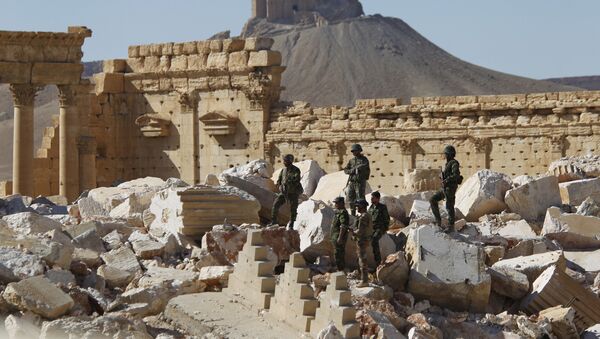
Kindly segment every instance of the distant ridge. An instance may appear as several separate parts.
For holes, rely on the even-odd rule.
[[[548,81],[563,85],[579,87],[588,90],[600,90],[600,76],[582,76],[578,77],[574,77],[556,78],[546,79]]]

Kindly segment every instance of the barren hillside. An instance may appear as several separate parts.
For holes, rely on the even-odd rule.
[[[582,76],[580,77],[572,77],[558,78],[546,79],[549,81],[559,84],[563,85],[574,86],[589,90],[600,90],[600,76]]]

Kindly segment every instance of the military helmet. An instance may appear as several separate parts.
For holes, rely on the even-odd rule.
[[[453,157],[456,156],[456,149],[451,145],[447,145],[444,149],[444,154],[448,155]]]
[[[355,144],[351,146],[351,151],[353,152],[357,151],[358,152],[362,152],[363,150],[360,144]]]
[[[368,202],[367,201],[363,199],[360,199],[356,201],[356,205],[359,206],[367,207],[368,206]]]
[[[344,197],[337,197],[332,201],[335,203],[340,203],[344,204],[345,202],[345,201]]]
[[[294,156],[292,154],[288,154],[284,156],[283,159],[285,161],[294,162]]]

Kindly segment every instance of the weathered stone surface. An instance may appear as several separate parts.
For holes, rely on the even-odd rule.
[[[528,222],[524,220],[515,221],[511,220],[498,230],[497,234],[505,238],[512,239],[519,239],[519,240],[535,238],[537,237],[537,235]]]
[[[143,259],[151,259],[155,257],[161,257],[165,250],[165,245],[159,242],[152,240],[141,240],[132,242],[132,246],[134,251],[137,256]]]
[[[456,195],[456,208],[461,211],[467,221],[476,221],[482,216],[488,214],[494,214],[502,211],[508,207],[504,202],[504,197],[506,193],[511,187],[511,179],[507,175],[489,170],[480,170],[464,182],[459,188]]]
[[[503,258],[505,254],[505,247],[503,246],[485,246],[484,249],[486,256],[486,264],[487,266],[491,266]]]
[[[323,328],[317,335],[317,339],[342,339],[344,338],[340,332],[335,326],[332,322],[327,327]]]
[[[410,220],[410,224],[415,225],[435,224],[435,218],[431,210],[429,201],[414,200],[409,215]],[[440,205],[440,215],[442,219],[442,225],[448,225],[448,215],[445,206]],[[456,219],[462,219],[462,216],[458,210],[456,214]]]
[[[50,319],[54,319],[63,315],[74,305],[74,301],[65,293],[47,279],[41,276],[28,278],[17,283],[10,283],[2,294],[4,299],[11,304],[23,311],[30,311]]]
[[[590,327],[583,332],[581,336],[582,339],[596,339],[600,338],[600,324],[593,325],[595,326]]]
[[[339,330],[344,338],[358,338],[360,335],[360,326],[356,321],[356,310],[353,306],[351,293],[348,287],[347,278],[343,272],[337,272],[330,275],[330,283],[325,292],[319,295],[320,303],[315,315],[315,319],[311,323],[311,333],[314,337],[331,323]]]
[[[313,160],[306,160],[294,163],[294,165],[300,169],[301,173],[301,182],[302,186],[307,197],[311,197],[314,193],[317,188],[319,182],[321,178],[325,175],[325,171],[321,168],[317,162]],[[279,169],[274,172],[272,177],[272,181],[276,183],[280,174],[283,169]]]
[[[390,287],[396,291],[404,291],[410,272],[410,267],[405,257],[404,252],[398,252],[388,256],[385,260],[377,269],[377,277],[378,281]]]
[[[560,182],[559,186],[562,203],[577,206],[584,202],[586,198],[591,198],[597,201],[600,201],[600,178],[594,178],[590,179],[584,179],[561,183]]]
[[[331,254],[333,250],[331,242],[329,238],[331,225],[334,214],[334,210],[321,201],[316,201],[311,199],[300,204],[298,210],[298,215],[295,227],[300,237],[300,250],[305,258],[309,262],[314,262],[318,257]]]
[[[549,267],[555,265],[560,269],[564,271],[566,267],[566,261],[562,251],[551,252],[507,259],[499,261],[492,266],[493,269],[498,269],[509,268],[520,272],[526,275],[530,283],[533,283],[542,272]]]
[[[13,281],[16,279],[18,280],[36,276],[43,274],[44,270],[44,266],[40,257],[35,255],[23,253],[23,252],[16,249],[4,248],[0,248],[0,264],[2,275],[0,275],[0,279],[5,283]]]
[[[552,333],[560,339],[576,338],[579,337],[579,331],[575,324],[575,320],[576,312],[574,308],[568,307],[557,306],[548,309],[542,310],[538,317],[547,319],[552,324]]]
[[[490,274],[492,281],[492,291],[501,295],[517,300],[523,297],[528,293],[530,285],[526,275],[513,269],[506,267],[501,267],[497,268],[490,268],[486,271]]]
[[[600,156],[590,154],[590,155],[581,156],[565,157],[551,163],[549,167],[549,172],[552,173],[559,178],[560,182],[563,182],[593,177],[600,177]]]
[[[124,287],[128,285],[132,281],[134,277],[134,273],[129,272],[112,266],[107,265],[103,265],[97,268],[97,274],[104,279],[109,287]]]
[[[75,276],[68,270],[53,269],[49,270],[44,274],[47,279],[53,283],[59,286],[63,286],[67,287],[70,285],[76,285]]]
[[[2,218],[10,228],[19,234],[24,235],[39,235],[54,230],[62,230],[62,225],[60,223],[48,218],[32,212],[24,212],[6,216]]]
[[[584,201],[577,209],[577,214],[587,216],[591,216],[600,217],[600,207],[596,201],[588,197]]]
[[[106,252],[102,239],[98,233],[95,229],[91,229],[81,234],[76,237],[74,237],[72,241],[75,246],[79,248],[89,249],[99,253],[102,253]]]
[[[4,324],[4,328],[8,335],[8,339],[16,339],[39,338],[40,332],[39,322],[41,321],[40,317],[32,313],[26,313],[22,315],[10,315],[5,319]]]
[[[273,166],[264,160],[253,160],[247,164],[237,167],[231,168],[221,173],[219,180],[222,185],[227,185],[227,180],[224,179],[224,175],[236,177],[248,181],[268,191],[275,192],[276,190],[275,184],[271,178],[273,175]]]
[[[0,216],[9,215],[29,211],[24,201],[25,197],[18,194],[14,194],[16,195],[11,195],[3,198],[0,204]]]
[[[348,180],[348,176],[343,171],[339,171],[325,175],[320,178],[319,182],[315,191],[311,197],[312,200],[321,201],[330,204],[335,198],[340,196],[345,197],[345,189],[347,185]],[[365,194],[371,193],[372,192],[371,188],[367,182]]]
[[[75,248],[73,255],[73,262],[77,261],[83,263],[89,267],[96,267],[100,265],[102,261],[100,257],[100,253],[92,250],[87,249]]]
[[[45,322],[42,327],[40,339],[75,338],[96,338],[100,332],[103,338],[123,338],[146,339],[152,339],[152,336],[148,334],[146,327],[142,321],[134,320],[129,320],[118,315],[109,314],[97,318],[87,317],[75,317],[59,319],[49,322]]]
[[[433,325],[428,322],[427,317],[421,313],[417,313],[409,316],[407,319],[407,321],[414,326],[409,330],[408,335],[408,339],[443,339],[443,332],[437,327]]]
[[[547,211],[541,234],[551,239],[558,241],[564,249],[591,249],[600,248],[600,241],[596,237],[600,232],[600,218],[591,216],[587,216],[567,213],[563,214],[559,208],[555,207],[551,207]]]
[[[106,253],[101,254],[101,257],[105,264],[112,267],[134,274],[142,270],[137,259],[135,255],[129,248],[125,247],[121,247]]]
[[[424,201],[428,201],[433,195],[436,191],[428,191],[424,192],[420,192],[410,194],[400,195],[397,197],[403,209],[407,213],[407,217],[412,207],[415,200]],[[400,220],[406,224],[408,224],[408,218],[405,219],[404,220]]]
[[[455,240],[442,233],[438,232],[434,226],[421,226],[410,231],[406,247],[407,256],[411,265],[411,270],[409,278],[407,291],[419,299],[426,299],[437,305],[460,311],[464,310],[483,311],[486,307],[490,292],[491,284],[490,276],[485,271],[485,254],[482,248]]]
[[[199,273],[197,272],[170,268],[154,267],[149,267],[148,269],[140,279],[136,285],[139,287],[166,286],[170,288],[176,288],[180,294],[198,293],[203,291],[207,286],[199,280]]]
[[[538,179],[508,191],[507,192],[504,199],[511,211],[519,214],[525,219],[529,221],[541,220],[544,216],[548,208],[554,206],[560,206],[561,202],[557,178],[553,176],[546,176]]]
[[[574,263],[588,272],[600,272],[600,250],[596,250],[594,251],[565,251],[564,254],[565,258],[571,262]]]
[[[217,286],[226,287],[229,275],[233,272],[233,266],[210,266],[208,267],[203,267],[200,271],[199,279],[204,283],[209,286]]]

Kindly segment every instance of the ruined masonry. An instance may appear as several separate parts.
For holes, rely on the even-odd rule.
[[[321,293],[320,300],[320,305],[316,313],[315,319],[311,325],[311,334],[316,338],[320,331],[325,328],[332,322],[341,333],[344,338],[360,338],[360,327],[356,320],[356,309],[352,306],[351,293],[348,287],[348,283],[344,272],[337,272],[330,275],[330,283],[326,291]]]
[[[293,253],[290,257],[290,261],[285,265],[284,272],[280,277],[275,290],[275,294],[272,300],[269,314],[281,321],[286,322],[301,332],[309,332],[311,327],[311,323],[314,319],[315,313],[318,306],[318,302],[314,296],[314,291],[311,286],[309,277],[310,271],[301,253]]]
[[[238,255],[238,260],[233,273],[229,275],[228,286],[223,292],[238,295],[247,301],[250,306],[260,309],[269,309],[275,289],[276,280],[273,274],[274,266],[274,262],[268,262],[267,257],[269,247],[265,246],[262,237],[262,232],[255,230],[248,231],[247,240],[242,250]]]

